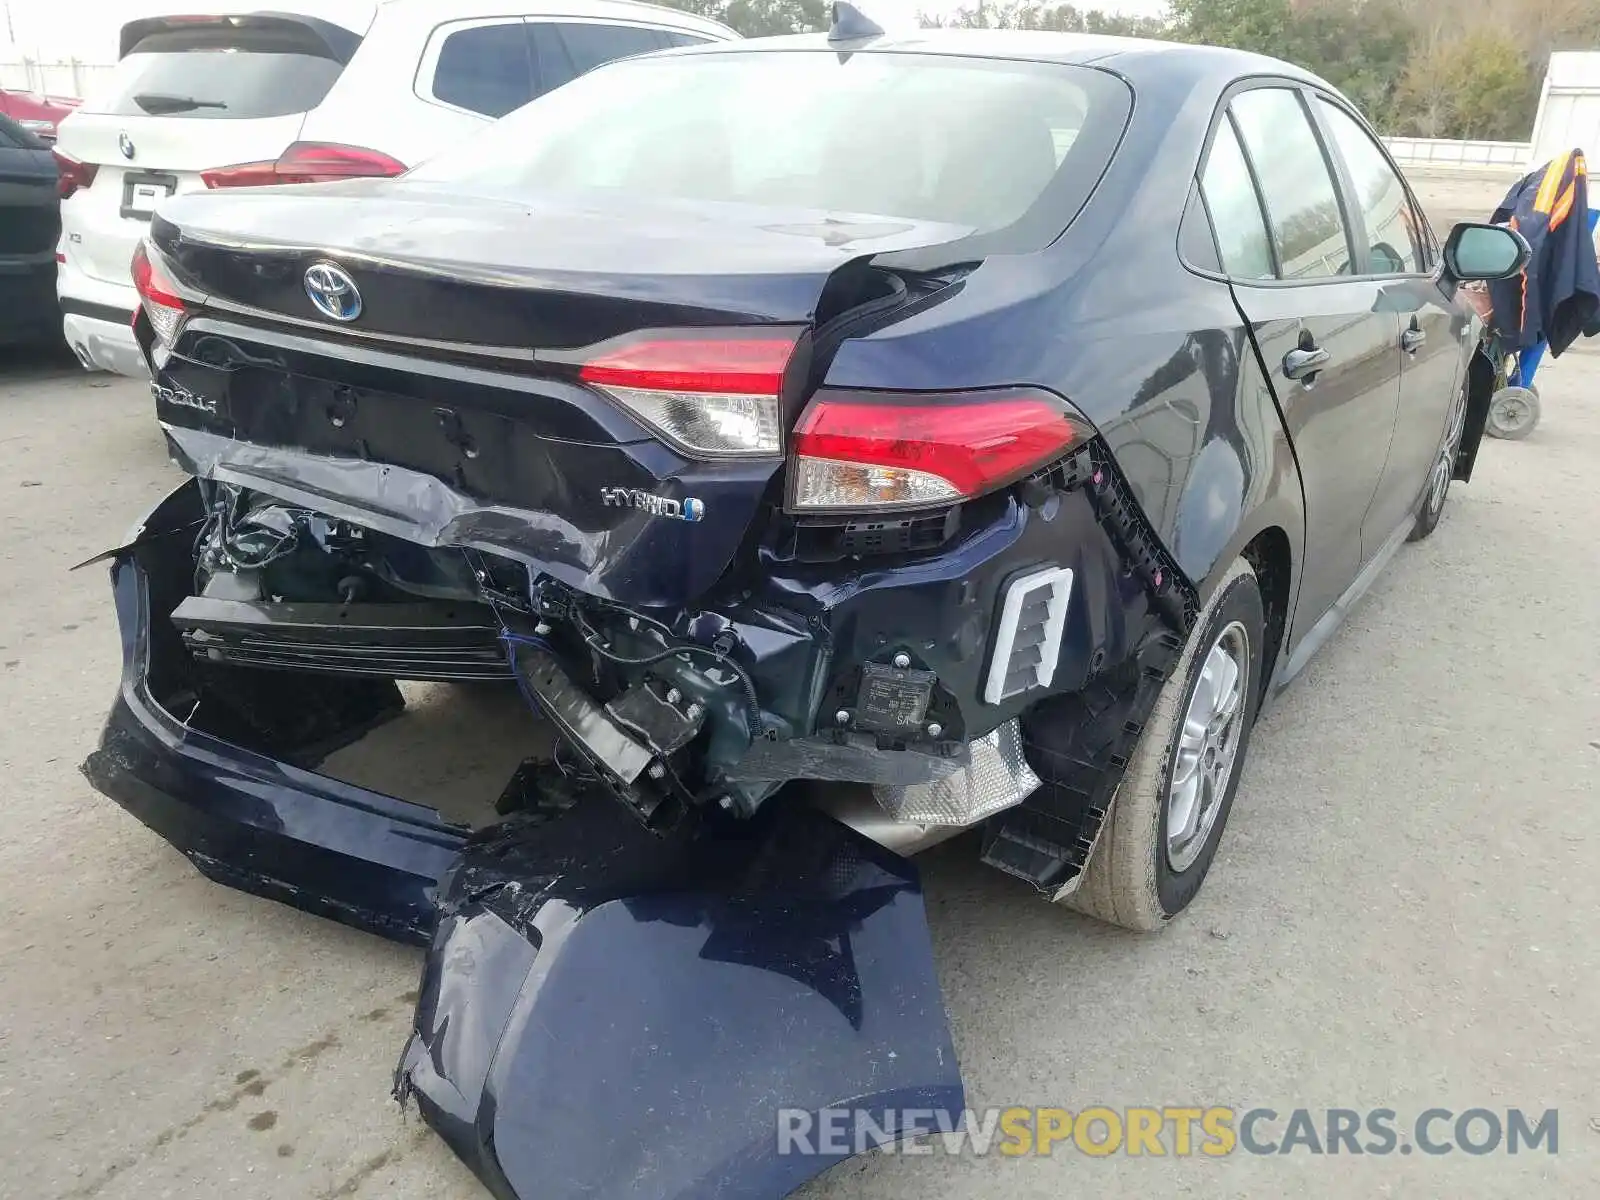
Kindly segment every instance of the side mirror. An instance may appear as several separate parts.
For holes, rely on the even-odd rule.
[[[1531,255],[1530,247],[1521,234],[1507,227],[1481,223],[1459,223],[1451,230],[1442,251],[1445,275],[1458,282],[1498,280],[1515,275],[1525,267]]]

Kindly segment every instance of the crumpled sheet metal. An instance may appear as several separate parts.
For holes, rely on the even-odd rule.
[[[898,787],[878,786],[873,789],[877,802],[895,819],[923,825],[968,826],[1021,802],[1042,783],[1027,764],[1023,751],[1019,720],[1013,719],[970,744],[970,760],[964,768],[937,780]]]

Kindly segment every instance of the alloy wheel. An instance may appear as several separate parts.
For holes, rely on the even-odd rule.
[[[1173,872],[1183,872],[1196,861],[1209,838],[1233,775],[1246,719],[1245,695],[1250,674],[1250,640],[1244,625],[1236,621],[1223,628],[1207,652],[1184,716],[1168,786],[1166,850],[1168,864]]]
[[[1457,396],[1451,410],[1447,432],[1430,477],[1428,508],[1430,512],[1438,511],[1444,503],[1451,480],[1465,422],[1466,406],[1466,396],[1464,388]]]

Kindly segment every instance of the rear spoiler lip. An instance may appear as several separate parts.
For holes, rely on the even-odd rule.
[[[320,18],[276,11],[216,14],[217,21],[233,17],[260,25],[272,24],[296,26],[313,35],[328,57],[343,66],[348,64],[363,40],[363,34]],[[153,33],[182,27],[193,22],[176,13],[136,19],[125,24],[120,30],[118,60],[126,57],[142,39]]]

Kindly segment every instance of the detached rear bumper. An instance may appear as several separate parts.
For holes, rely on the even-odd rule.
[[[137,535],[150,540],[118,555],[110,569],[124,652],[123,678],[99,745],[82,767],[90,783],[183,852],[201,872],[217,881],[398,940],[426,944],[435,926],[434,888],[464,844],[467,830],[447,822],[434,810],[356,787],[244,748],[185,724],[157,700],[152,687],[152,659],[156,677],[187,658],[170,627],[158,628],[153,621],[152,579],[140,562],[141,554],[161,555],[163,540],[187,552],[184,529],[162,531],[168,499]],[[376,710],[366,724],[388,715]]]
[[[933,966],[932,947],[915,867],[819,813],[793,808],[760,820],[739,839],[660,838],[616,805],[582,805],[528,829],[509,824],[473,841],[441,889],[439,929],[425,965],[415,1026],[396,1075],[396,1094],[417,1101],[422,1115],[500,1200],[701,1200],[712,1197],[776,1200],[852,1153],[918,1132],[958,1128],[965,1096]],[[838,1121],[843,1144],[829,1147],[816,1131]],[[784,1131],[803,1131],[809,1146],[785,1141]]]
[[[788,806],[733,829],[651,833],[619,804],[596,802],[534,810],[471,836],[430,809],[341,783],[199,728],[240,715],[205,711],[209,695],[167,619],[185,578],[171,569],[193,545],[192,492],[179,489],[113,557],[111,573],[124,650],[124,678],[100,742],[83,769],[92,783],[185,853],[211,879],[393,938],[430,944],[417,1012],[396,1078],[396,1096],[417,1101],[423,1116],[501,1200],[678,1200],[714,1196],[775,1200],[854,1151],[920,1131],[955,1128],[965,1099],[941,999],[915,866],[818,812]],[[341,734],[385,715],[381,690],[349,691],[333,701],[303,687],[292,697],[316,719],[290,727],[279,691],[263,690],[268,731],[300,744],[330,710]],[[196,714],[181,722],[179,698],[198,695]],[[841,1120],[842,1146],[817,1131]]]
[[[185,733],[144,694],[119,695],[99,744],[82,768],[92,784],[185,854],[200,871],[217,882],[289,904],[395,940],[426,944],[436,921],[434,887],[463,844],[465,831],[445,823],[434,811],[276,763],[201,734]]]

